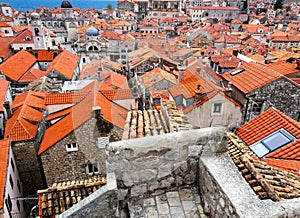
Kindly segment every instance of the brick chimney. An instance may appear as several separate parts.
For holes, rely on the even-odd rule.
[[[194,102],[197,104],[201,102],[201,93],[200,88],[201,90],[201,85],[198,85],[197,88],[197,90],[195,90]]]
[[[233,49],[232,55],[237,56],[238,56],[238,52],[239,54],[238,49]]]
[[[181,82],[184,80],[184,72],[186,68],[185,65],[183,65],[182,61],[177,67],[177,68],[179,72],[178,81]]]

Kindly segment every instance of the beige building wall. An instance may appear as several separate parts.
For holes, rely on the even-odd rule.
[[[193,126],[193,128],[200,128],[211,127],[222,126],[226,127],[230,124],[236,122],[241,122],[242,115],[241,108],[220,94],[218,94],[212,98],[199,107],[196,108],[186,114],[190,122]],[[221,105],[219,112],[218,111],[218,105]]]

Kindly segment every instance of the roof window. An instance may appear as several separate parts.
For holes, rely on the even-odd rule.
[[[246,70],[242,68],[241,68],[239,69],[238,69],[230,73],[231,76],[234,76]]]
[[[286,130],[282,128],[283,129],[280,129],[270,135],[250,146],[250,148],[258,157],[262,157],[286,145],[296,140],[296,138]]]

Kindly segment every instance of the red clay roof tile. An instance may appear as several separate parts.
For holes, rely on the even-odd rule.
[[[248,93],[281,77],[281,74],[262,64],[251,62],[250,63],[242,62],[241,66],[240,67],[221,75],[224,79],[231,83],[237,88],[244,93]],[[243,69],[245,70],[235,75],[231,75],[231,73],[237,70],[239,69]]]
[[[9,84],[9,82],[0,78],[0,111],[3,111],[3,104],[5,100],[6,94],[8,90]]]
[[[8,139],[2,139],[4,140],[0,140],[0,157],[1,155],[0,162],[0,209],[2,209],[4,205],[5,186],[6,182],[6,176],[8,161],[9,150],[10,144],[10,140]]]
[[[34,64],[37,60],[36,60],[35,56],[24,50],[21,50],[16,54],[11,57],[3,63],[0,66],[0,71],[7,77],[15,81],[18,81]]]

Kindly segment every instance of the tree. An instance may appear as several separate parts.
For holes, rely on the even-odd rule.
[[[107,7],[108,10],[112,10],[113,8],[112,4],[108,4]]]
[[[284,0],[276,0],[275,4],[274,5],[274,10],[281,9],[282,9],[283,1]]]

